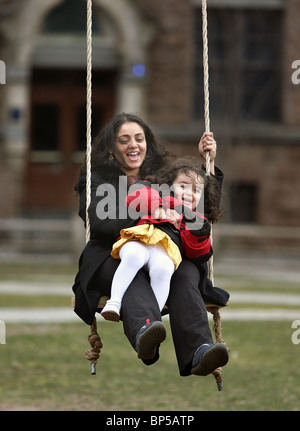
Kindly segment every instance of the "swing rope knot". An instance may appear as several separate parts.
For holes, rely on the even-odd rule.
[[[88,340],[91,346],[91,349],[86,351],[86,359],[91,361],[92,367],[92,374],[96,374],[95,367],[95,366],[100,355],[100,352],[103,346],[101,339],[97,331],[97,324],[96,317],[94,317],[91,327],[91,331],[88,337]]]

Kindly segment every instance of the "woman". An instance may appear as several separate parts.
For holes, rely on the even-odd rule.
[[[100,296],[105,295],[110,296],[111,283],[119,262],[110,255],[112,246],[122,229],[134,226],[137,221],[127,209],[125,204],[126,192],[135,179],[142,179],[168,164],[168,153],[156,140],[151,130],[139,117],[129,114],[119,114],[101,132],[97,143],[93,144],[92,159],[91,192],[91,203],[88,210],[91,236],[79,260],[79,268],[73,288],[75,295],[75,311],[87,324],[91,324],[96,311]],[[228,360],[228,350],[222,342],[213,344],[204,301],[200,293],[199,285],[207,282],[207,268],[200,271],[191,261],[184,259],[172,277],[169,297],[167,302],[172,333],[180,374],[184,376],[192,374],[207,375],[220,366],[224,366]],[[145,270],[141,269],[128,288],[123,298],[121,313],[125,334],[131,344],[145,364],[150,365],[159,359],[159,347],[166,337],[166,329],[161,320],[161,314],[149,281],[149,276]],[[212,133],[205,133],[201,139],[199,145],[199,152],[204,161],[206,151],[210,151],[211,165],[211,172],[219,183],[221,190],[222,174],[214,165],[216,146]],[[80,196],[79,216],[86,222],[86,183],[85,166],[83,166],[76,188]],[[170,214],[170,221],[176,222],[176,215]]]

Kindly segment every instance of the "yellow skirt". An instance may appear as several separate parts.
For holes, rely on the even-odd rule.
[[[148,245],[152,245],[160,243],[165,249],[168,255],[174,263],[176,270],[180,263],[182,259],[181,254],[178,247],[165,232],[157,228],[152,224],[142,224],[144,225],[134,226],[134,227],[121,230],[120,235],[121,237],[113,246],[111,254],[114,258],[119,259],[119,252],[122,246],[128,241],[140,241]]]

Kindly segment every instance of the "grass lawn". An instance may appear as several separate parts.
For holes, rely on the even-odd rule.
[[[63,411],[251,411],[283,411],[300,410],[300,375],[299,366],[300,344],[293,344],[291,338],[293,331],[290,321],[279,322],[269,321],[223,321],[223,336],[230,349],[230,361],[223,370],[224,391],[218,392],[214,376],[200,377],[179,377],[169,324],[166,320],[168,337],[161,347],[161,358],[156,364],[146,367],[137,357],[124,335],[122,323],[100,322],[99,329],[104,347],[97,365],[97,375],[90,376],[90,364],[85,358],[85,350],[89,348],[87,338],[90,328],[79,320],[78,323],[34,325],[6,324],[6,344],[0,345],[0,410]],[[43,281],[70,284],[70,290],[76,269],[75,265],[42,266],[12,265],[0,265],[1,281],[13,280],[38,282]],[[0,294],[1,307],[25,307],[30,308],[48,306],[71,307],[71,289],[69,296],[39,296]],[[234,278],[223,277],[220,286],[232,292],[237,291],[249,291],[282,292],[282,282],[263,283],[259,286],[257,281]],[[284,286],[284,292],[299,294],[299,286],[295,283]],[[257,304],[256,308],[263,308]]]
[[[73,324],[49,325],[8,325],[7,330],[6,345],[1,345],[0,406],[0,410],[122,411],[161,411],[191,411],[212,410],[249,411],[300,410],[300,386],[299,363],[300,345],[294,345],[291,341],[292,328],[290,322],[223,322],[224,337],[230,349],[230,361],[223,370],[224,392],[218,392],[213,376],[201,377],[192,376],[184,377],[179,376],[168,322],[167,321],[168,337],[161,347],[161,358],[156,364],[147,367],[139,360],[123,334],[122,323],[100,322],[102,340],[104,345],[95,376],[90,376],[90,365],[83,354],[89,346],[87,340],[89,327],[80,322]]]

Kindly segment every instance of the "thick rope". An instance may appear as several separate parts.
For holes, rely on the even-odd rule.
[[[86,142],[87,140],[86,149],[86,244],[90,238],[90,222],[88,214],[88,209],[90,205],[91,199],[91,125],[92,103],[92,0],[87,0],[87,71],[86,82],[87,86],[86,95]]]
[[[86,92],[86,166],[86,243],[88,243],[90,239],[90,223],[88,211],[91,200],[91,155],[92,145],[91,141],[92,95],[92,0],[87,0],[87,70],[86,83],[87,87]],[[96,364],[99,357],[102,346],[101,338],[97,332],[97,324],[96,317],[94,317],[91,327],[91,332],[88,339],[92,349],[86,352],[86,358],[91,361],[91,373],[96,375]]]
[[[202,27],[203,49],[203,69],[204,91],[204,112],[205,132],[210,132],[209,98],[209,78],[208,55],[208,40],[207,17],[207,0],[202,0]],[[217,342],[223,342],[222,337],[221,318],[219,310],[217,307],[213,307],[207,310],[213,314],[214,326],[214,331]],[[218,368],[211,373],[214,375],[219,391],[223,390],[223,386],[222,369]],[[209,272],[209,278],[214,286],[213,265],[213,255],[209,260],[208,264]],[[210,176],[210,157],[209,152],[206,152],[206,175]],[[211,243],[213,243],[212,230],[211,231]]]
[[[210,132],[210,126],[209,103],[209,79],[208,56],[208,47],[207,24],[207,7],[206,0],[202,0],[202,24],[203,46],[203,53],[204,87],[204,112],[205,128],[205,132]],[[207,161],[206,170],[209,175],[210,169],[210,160],[209,153],[207,153],[206,163]]]
[[[91,346],[91,349],[86,351],[86,359],[90,360],[91,362],[91,374],[96,374],[96,364],[98,359],[100,355],[101,348],[103,347],[100,336],[97,332],[97,324],[96,317],[94,317],[93,320],[91,327],[91,332],[89,336],[88,335],[88,340]]]
[[[226,344],[222,338],[221,318],[220,313],[218,307],[212,307],[212,308],[208,310],[212,313],[214,322],[214,330],[217,343],[218,342]],[[223,390],[223,385],[222,368],[220,367],[216,369],[212,372],[212,373],[215,378],[218,388],[219,392]]]
[[[209,101],[209,77],[208,54],[208,41],[207,18],[207,7],[206,0],[202,0],[202,27],[203,49],[203,69],[204,91],[204,112],[205,132],[210,132],[210,124]],[[208,266],[209,268],[209,277],[214,285],[213,266],[213,255],[209,260]],[[210,157],[209,152],[206,152],[206,175],[210,176]],[[211,233],[211,242],[213,241],[212,232]]]

